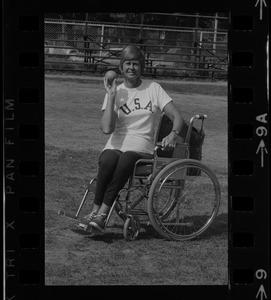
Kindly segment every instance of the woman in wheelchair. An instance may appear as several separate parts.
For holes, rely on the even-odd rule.
[[[102,109],[103,114],[101,118],[100,127],[104,134],[110,135],[108,140],[99,158],[97,180],[93,211],[85,217],[86,222],[93,228],[103,231],[107,215],[113,203],[119,192],[124,186],[131,175],[136,161],[143,158],[152,158],[154,150],[155,114],[159,110],[167,115],[173,122],[173,130],[162,141],[162,149],[166,150],[176,146],[177,136],[181,130],[184,123],[182,115],[178,111],[172,100],[169,96],[158,83],[142,80],[141,77],[144,67],[144,55],[138,47],[131,45],[122,50],[119,68],[124,79],[122,84],[116,86],[116,78],[111,84],[105,76],[104,83],[106,93]]]

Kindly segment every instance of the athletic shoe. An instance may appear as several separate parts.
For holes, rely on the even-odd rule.
[[[92,212],[84,217],[84,219],[90,222],[93,218],[97,215],[98,211],[92,211]]]
[[[97,211],[92,211],[91,213],[85,216],[84,217],[78,225],[80,227],[84,229],[84,230],[88,230],[89,224],[92,219],[97,215]]]
[[[100,231],[104,231],[105,227],[105,224],[107,216],[106,214],[102,214],[100,215],[96,215],[89,224],[89,226],[93,227],[94,228],[99,230]]]

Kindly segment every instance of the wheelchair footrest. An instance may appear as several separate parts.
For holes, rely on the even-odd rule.
[[[58,211],[58,214],[62,216],[66,217],[73,220],[78,220],[78,217],[76,215],[64,212],[65,211]]]
[[[90,236],[100,236],[104,234],[104,230],[102,231],[96,230],[98,229],[93,228],[88,225],[81,223],[78,224],[78,228],[79,228],[85,232]]]

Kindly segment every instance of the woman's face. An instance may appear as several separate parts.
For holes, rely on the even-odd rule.
[[[127,80],[131,81],[135,81],[139,79],[141,74],[141,65],[139,60],[128,60],[123,62],[122,71],[123,75]]]

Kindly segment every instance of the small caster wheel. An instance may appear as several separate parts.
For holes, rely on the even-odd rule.
[[[138,217],[128,216],[124,224],[123,233],[124,237],[127,241],[131,241],[135,240],[138,236],[140,231],[140,222]]]

